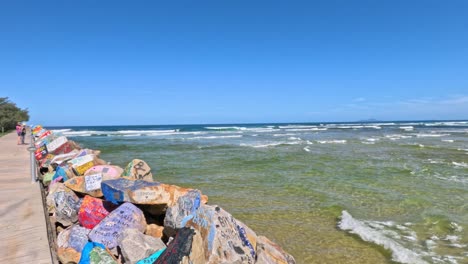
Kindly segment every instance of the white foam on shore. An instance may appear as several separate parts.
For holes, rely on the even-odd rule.
[[[453,143],[454,141],[455,140],[446,139],[445,140],[441,140],[442,142]]]
[[[317,126],[311,125],[288,125],[286,126],[279,126],[280,129],[302,129],[317,128]]]
[[[392,238],[387,234],[380,229],[376,227],[372,227],[368,222],[360,221],[353,218],[347,211],[343,211],[340,222],[338,223],[338,227],[341,229],[360,236],[364,241],[371,242],[382,246],[386,249],[391,251],[392,255],[392,260],[402,263],[415,264],[429,264],[425,261],[421,258],[421,255],[411,250],[406,248]]]
[[[310,152],[310,150],[309,146],[307,146],[303,148],[304,151],[309,152]]]

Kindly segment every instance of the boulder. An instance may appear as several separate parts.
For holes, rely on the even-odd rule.
[[[189,228],[181,228],[177,233],[174,239],[168,244],[167,248],[154,262],[154,264],[173,263],[179,263],[190,254],[191,251],[193,238],[195,233],[193,229]],[[195,263],[206,263],[204,262],[192,262]]]
[[[158,250],[166,248],[166,246],[160,238],[156,238],[151,236],[145,235],[140,231],[136,229],[126,229],[123,233],[119,245],[121,249],[126,263],[134,264],[141,260],[150,256]]]
[[[79,264],[117,264],[116,260],[114,258],[110,252],[105,248],[105,246],[99,243],[95,242],[88,242],[83,249],[81,253],[81,260],[80,258]]]
[[[107,250],[103,249],[100,247],[95,247],[91,250],[90,255],[90,264],[118,264],[116,260],[113,257]]]
[[[63,154],[56,155],[52,160],[52,163],[56,163],[59,165],[60,165],[65,162],[65,161],[70,160],[74,158],[79,154],[79,150],[75,149],[71,151],[71,152]]]
[[[95,155],[91,154],[76,157],[73,159],[68,161],[68,165],[69,163],[74,170],[75,170],[77,175],[82,175],[89,169],[95,165]]]
[[[111,176],[104,176],[102,173],[96,173],[98,174],[93,174],[82,176],[78,176],[68,180],[64,183],[67,187],[77,192],[88,194],[95,197],[102,197],[103,195],[101,189],[101,185],[102,181],[113,179]]]
[[[82,201],[78,214],[78,218],[79,222],[83,227],[91,229],[95,227],[98,224],[117,207],[117,206],[112,203],[111,202],[96,198],[86,195]]]
[[[164,226],[159,226],[155,224],[148,224],[146,227],[145,234],[156,238],[162,238],[163,234]]]
[[[196,233],[193,239],[192,249],[189,258],[189,262],[198,263],[255,263],[256,255],[255,249],[256,245],[256,234],[246,226],[224,210],[217,206],[210,206],[202,204],[192,217],[185,219],[185,226],[195,229]]]
[[[103,181],[101,188],[106,199],[115,203],[120,202],[130,202],[136,204],[149,204],[153,205],[168,204],[166,205],[171,206],[177,201],[179,197],[184,195],[194,189],[183,188],[178,186],[163,184],[156,182],[150,182],[142,180],[134,180],[134,181],[123,178],[113,180]],[[205,196],[201,199],[206,203],[208,197]]]
[[[43,175],[43,184],[46,186],[48,186],[52,180],[52,179],[55,174],[55,172],[49,172]]]
[[[123,169],[117,166],[109,165],[98,165],[92,167],[85,172],[84,175],[90,175],[100,173],[107,179],[113,179],[118,178],[122,175],[123,171]]]
[[[78,211],[80,207],[80,200],[74,192],[66,187],[60,183],[56,183],[51,186],[55,188],[48,194],[47,199],[48,208],[49,212],[54,212],[57,222],[59,222],[65,226],[69,226],[78,221]]]
[[[157,251],[147,258],[140,260],[135,264],[151,264],[155,262],[166,249],[167,248],[164,248]]]
[[[59,233],[57,240],[57,255],[59,259],[62,263],[67,263],[71,262],[78,263],[80,259],[82,250],[88,241],[88,234],[90,230],[83,227],[77,225],[73,225]]]
[[[196,212],[201,205],[201,192],[197,190],[190,190],[184,195],[179,197],[176,203],[174,203],[171,207],[167,208],[166,213],[164,220],[164,226],[174,229],[178,229],[184,227],[185,227],[186,223],[189,219],[193,218]]]
[[[145,229],[147,224],[143,212],[138,208],[130,203],[124,203],[114,210],[98,224],[93,228],[89,235],[91,241],[100,243],[111,249],[117,246],[120,239],[124,231],[132,228],[137,229],[142,233]]]
[[[263,236],[257,236],[257,263],[262,264],[294,264],[296,263],[294,258],[283,250],[280,246]]]
[[[153,175],[152,177],[151,169],[145,161],[138,159],[134,159],[127,165],[124,171],[123,176],[127,177],[128,179],[135,180],[140,180],[153,181]]]
[[[68,144],[67,143],[68,141],[66,137],[65,136],[61,136],[57,138],[56,138],[52,141],[46,145],[48,153],[56,154],[56,155],[70,152],[71,150],[71,146]],[[65,151],[69,149],[70,149],[69,151]]]

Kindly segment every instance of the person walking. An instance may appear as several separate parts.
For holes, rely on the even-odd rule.
[[[21,144],[25,144],[26,127],[25,124],[24,126],[23,124],[21,131]]]
[[[16,128],[17,136],[18,136],[17,143],[19,146],[21,143],[21,139],[22,127],[21,122],[17,122]]]

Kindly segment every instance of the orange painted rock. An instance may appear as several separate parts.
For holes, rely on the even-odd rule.
[[[119,179],[103,181],[101,188],[106,200],[112,201],[113,203],[124,202],[130,202],[136,204],[153,204],[151,205],[166,204],[171,207],[176,202],[179,197],[194,189],[183,188],[175,185],[169,185],[156,182],[150,182],[142,180],[134,180],[134,181],[123,178],[119,178]],[[205,195],[202,199],[206,202],[208,198]]]
[[[127,165],[124,171],[123,176],[124,176],[131,180],[140,180],[153,181],[153,177],[151,171],[151,169],[145,161],[138,159],[134,159]]]
[[[102,197],[103,195],[101,189],[101,185],[102,181],[114,179],[108,176],[104,176],[100,173],[96,173],[98,174],[94,174],[82,176],[78,176],[68,180],[64,183],[67,187],[77,192],[88,194],[95,197]],[[115,177],[117,176],[112,176]]]
[[[95,227],[98,224],[117,207],[117,206],[107,201],[86,195],[82,201],[78,214],[78,218],[79,222],[83,227],[91,229]]]

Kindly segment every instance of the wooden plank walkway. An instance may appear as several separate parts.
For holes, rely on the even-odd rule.
[[[46,223],[39,183],[31,183],[29,154],[28,150],[30,137],[26,137],[28,145],[17,145],[17,140],[16,131],[0,138],[0,263],[52,263],[47,233]]]

